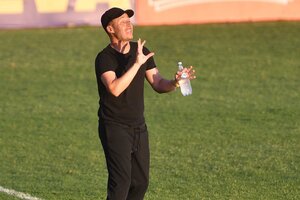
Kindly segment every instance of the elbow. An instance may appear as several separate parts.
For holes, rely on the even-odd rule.
[[[104,85],[107,92],[108,93],[113,96],[116,97],[120,96],[123,91],[124,91],[125,87],[122,86],[124,85],[121,85],[117,79],[112,80],[108,80],[104,79],[103,82]]]
[[[108,88],[109,93],[115,97],[119,97],[121,95],[122,91],[121,91],[116,88]]]
[[[115,97],[119,97],[120,93],[110,93]]]
[[[116,90],[109,90],[110,94],[111,94],[115,97],[119,97],[121,93],[122,92],[120,92]]]

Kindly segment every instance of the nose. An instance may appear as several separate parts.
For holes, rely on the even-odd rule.
[[[132,25],[131,21],[127,21],[126,24],[127,27],[131,27]]]

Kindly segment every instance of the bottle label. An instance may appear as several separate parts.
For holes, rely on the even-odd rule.
[[[181,78],[186,79],[188,77],[187,73],[182,73]]]

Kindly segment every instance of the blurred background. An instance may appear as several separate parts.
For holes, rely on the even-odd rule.
[[[155,53],[155,61],[162,75],[171,80],[177,68],[177,62],[182,61],[185,66],[193,65],[196,71],[197,78],[191,82],[193,90],[192,96],[183,97],[179,90],[163,95],[155,93],[149,85],[145,82],[145,113],[149,134],[151,156],[150,183],[145,200],[206,200],[223,199],[242,200],[247,199],[300,200],[300,91],[300,0],[89,0],[0,0],[0,200],[17,200],[16,196],[5,192],[2,187],[26,193],[44,200],[105,200],[107,175],[105,160],[98,135],[98,95],[94,62],[98,52],[108,45],[109,39],[100,25],[101,14],[107,9],[114,6],[136,10],[132,21],[135,25],[134,42],[139,38],[147,40],[146,47]]]
[[[223,22],[267,21],[282,20],[300,20],[300,0],[137,0],[50,0],[0,0],[0,28],[46,27],[61,26],[92,25],[99,25],[99,19],[102,13],[107,9],[115,6],[123,8],[129,8],[135,10],[134,23],[137,25],[161,25]]]

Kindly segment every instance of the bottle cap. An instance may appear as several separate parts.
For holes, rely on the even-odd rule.
[[[182,62],[178,62],[178,68],[179,70],[183,70]]]

